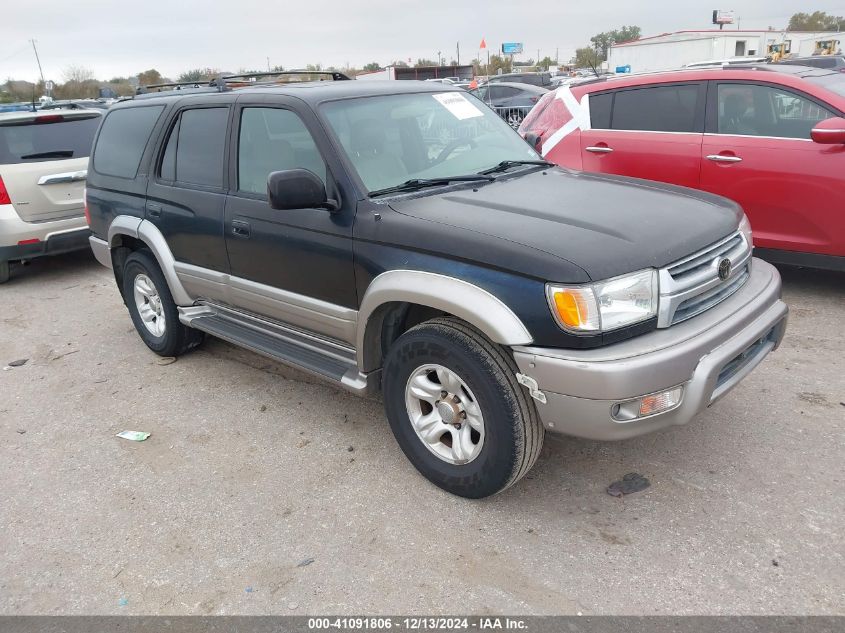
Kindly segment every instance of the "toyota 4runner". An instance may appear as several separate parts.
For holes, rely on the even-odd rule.
[[[95,257],[112,270],[139,336],[157,355],[177,355],[197,346],[205,332],[317,375],[360,395],[382,394],[387,418],[400,447],[423,476],[454,494],[479,498],[501,491],[520,479],[536,461],[546,431],[604,440],[621,439],[688,422],[741,381],[783,338],[787,314],[776,269],[752,257],[751,227],[736,203],[706,193],[629,178],[575,172],[548,164],[488,107],[464,91],[430,83],[338,81],[228,90],[223,86],[140,96],[109,110],[96,138],[88,179],[87,198]]]

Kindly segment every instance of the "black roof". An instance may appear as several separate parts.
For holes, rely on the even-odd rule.
[[[462,88],[441,83],[410,80],[379,81],[373,80],[353,80],[351,81],[328,81],[300,82],[239,88],[222,92],[214,88],[185,89],[139,95],[113,107],[124,107],[134,102],[141,102],[145,104],[170,101],[175,98],[201,102],[246,94],[259,94],[293,96],[314,105],[323,101],[350,98],[411,93],[465,92]]]
[[[543,86],[539,86],[532,84],[528,84],[520,82],[497,81],[493,82],[489,82],[478,87],[480,88],[485,87],[496,86],[511,87],[528,92],[534,92],[538,94],[543,94],[549,92],[549,89]]]

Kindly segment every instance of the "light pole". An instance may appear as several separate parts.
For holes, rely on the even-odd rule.
[[[443,52],[439,50],[437,53],[438,59],[437,63],[438,67],[441,65],[441,52]]]

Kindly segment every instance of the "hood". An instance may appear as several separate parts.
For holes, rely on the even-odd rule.
[[[700,191],[659,183],[623,177],[574,172],[556,168],[505,179],[480,187],[391,201],[390,206],[400,214],[445,225],[468,232],[488,237],[490,253],[495,254],[503,240],[531,250],[533,259],[542,253],[561,262],[561,273],[577,265],[593,280],[600,280],[651,267],[660,268],[702,249],[735,231],[742,216],[741,208],[729,200]],[[547,281],[572,282],[563,275]],[[507,269],[509,262],[502,261],[498,265]]]

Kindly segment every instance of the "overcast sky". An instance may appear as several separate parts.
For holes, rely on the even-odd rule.
[[[207,67],[236,71],[241,68],[266,68],[268,56],[271,64],[294,68],[310,63],[359,66],[371,61],[386,64],[396,59],[436,58],[439,49],[447,59],[455,56],[456,43],[460,42],[462,62],[475,57],[482,36],[493,51],[504,41],[525,42],[525,58],[555,54],[559,47],[561,60],[569,59],[576,47],[588,44],[590,35],[624,25],[639,25],[645,35],[684,29],[709,28],[712,9],[734,9],[742,28],[784,27],[794,12],[820,10],[839,15],[845,14],[845,3],[820,1],[808,6],[806,0],[725,0],[729,5],[693,0],[577,0],[487,0],[483,2],[432,0],[303,0],[296,2],[265,0],[141,0],[137,2],[97,0],[39,0],[33,3],[5,0],[0,21],[0,82],[8,77],[33,80],[39,75],[29,39],[36,38],[45,78],[62,81],[62,70],[73,64],[88,67],[101,79],[131,75],[152,67],[173,78],[188,68]]]

